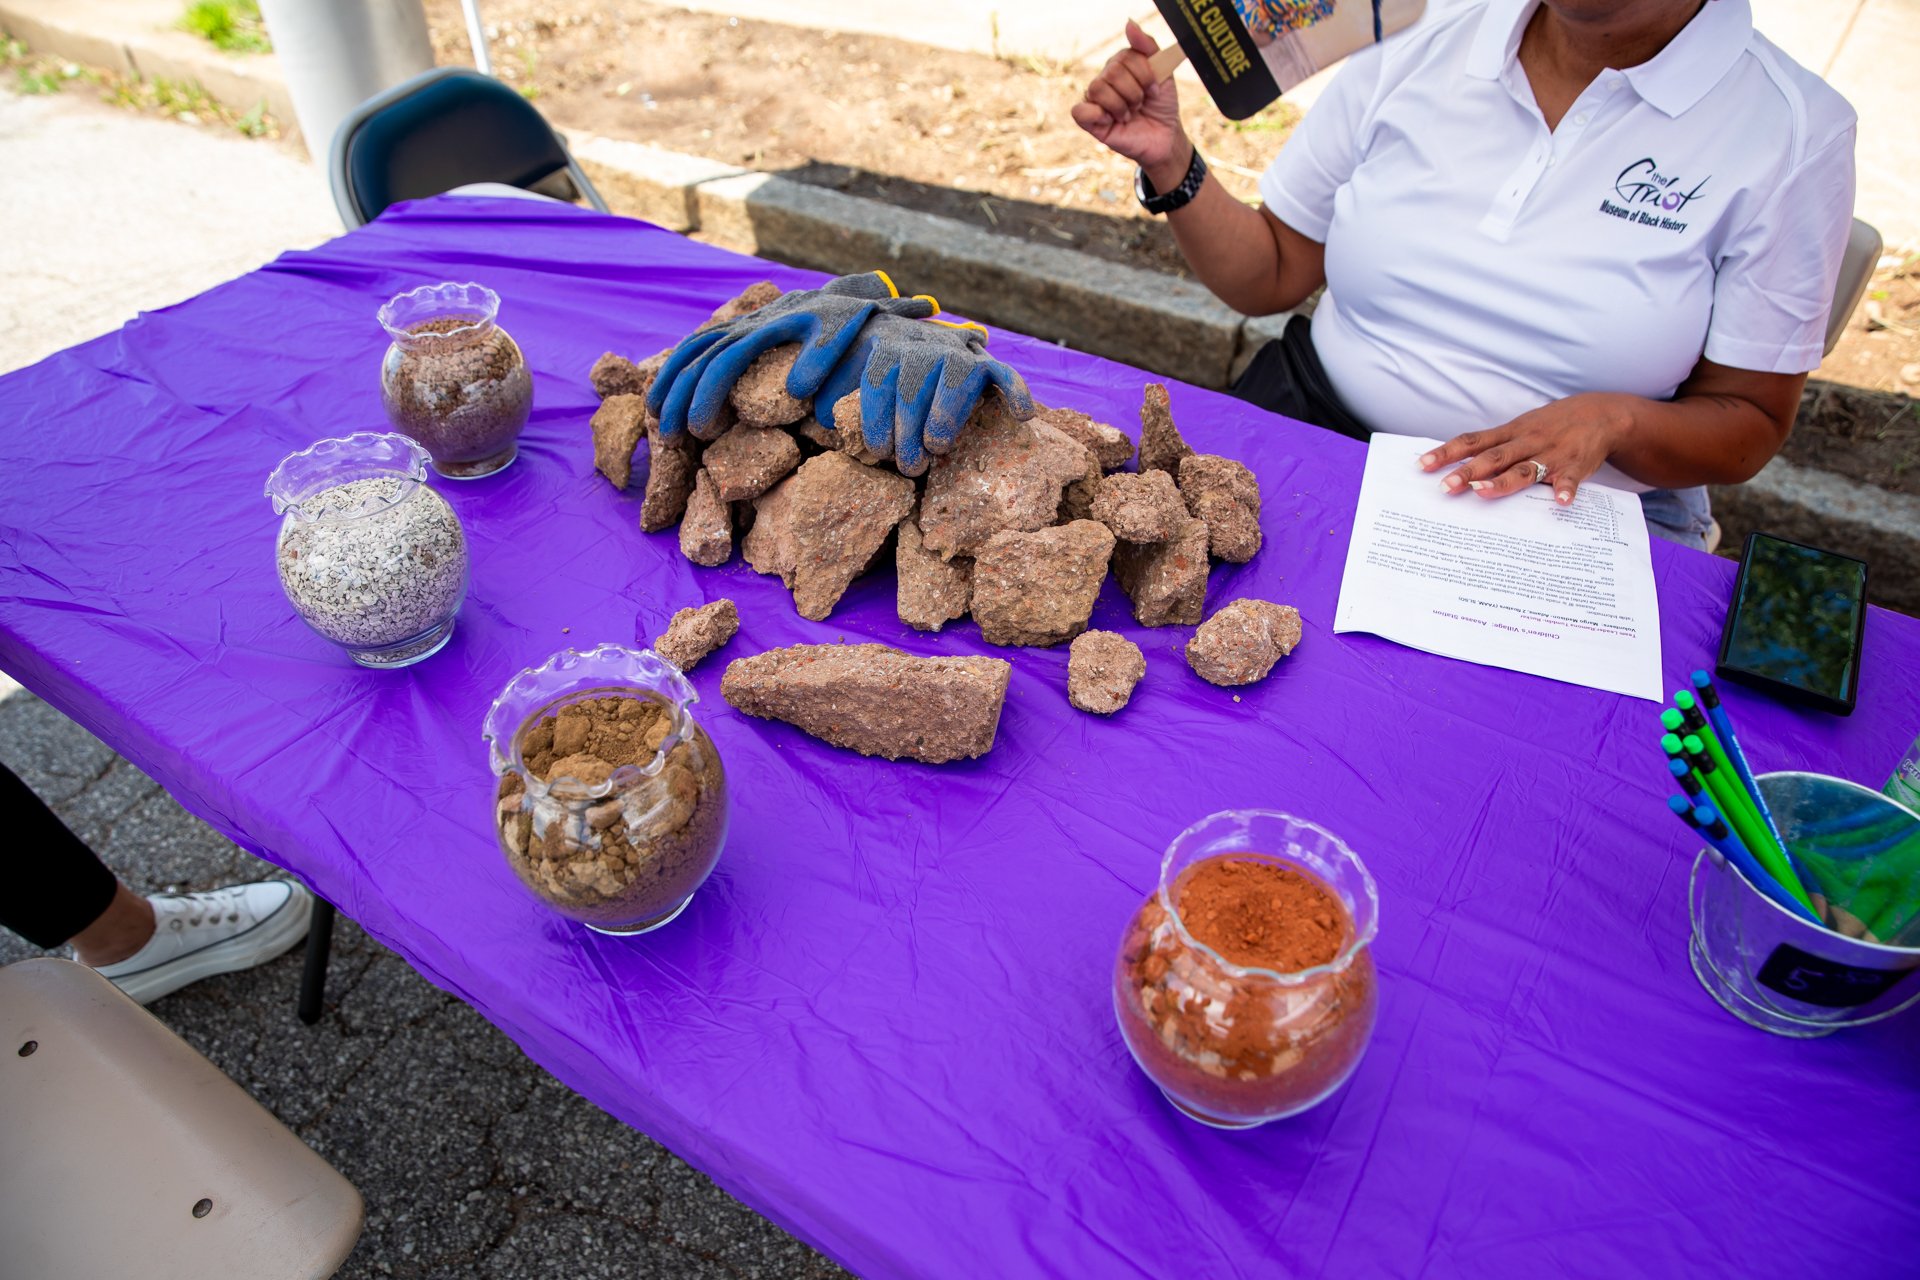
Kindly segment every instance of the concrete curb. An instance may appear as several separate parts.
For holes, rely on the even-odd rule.
[[[1713,508],[1726,533],[1725,549],[1738,552],[1747,532],[1761,530],[1831,548],[1870,561],[1869,598],[1875,603],[1920,617],[1920,498],[1883,490],[1833,474],[1775,459],[1745,485],[1712,488]]]
[[[127,76],[197,83],[218,103],[241,116],[262,105],[279,121],[285,138],[298,140],[298,128],[290,95],[273,54],[225,55],[194,35],[160,28],[128,39],[122,23],[114,23],[96,6],[82,6],[75,10],[43,0],[0,0],[0,29],[9,32],[33,50]]]

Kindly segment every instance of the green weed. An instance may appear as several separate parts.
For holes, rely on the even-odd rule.
[[[223,51],[235,53],[269,52],[271,44],[256,0],[193,0],[180,23],[181,27],[201,36]]]

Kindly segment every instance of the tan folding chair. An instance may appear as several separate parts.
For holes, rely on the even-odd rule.
[[[331,1276],[350,1252],[363,1227],[363,1204],[357,1189],[216,1067],[93,970],[68,960],[41,957],[0,968],[0,1258],[0,1272],[33,1280],[240,1277],[250,1280]]]
[[[1857,218],[1852,221],[1848,242],[1843,254],[1830,313],[1824,348],[1826,355],[1832,352],[1864,295],[1884,247],[1883,238],[1876,228]]]

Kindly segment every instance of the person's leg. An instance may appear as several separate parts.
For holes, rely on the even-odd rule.
[[[0,896],[0,924],[41,948],[52,949],[72,941],[86,962],[98,965],[123,960],[143,947],[154,931],[154,915],[146,900],[129,892],[103,864],[15,774],[0,765],[0,811],[17,834],[9,890]]]
[[[72,943],[76,959],[98,970],[134,999],[144,1004],[201,978],[251,967],[283,954],[306,934],[314,901],[305,887],[287,880],[271,880],[196,893],[143,897],[126,888],[24,783],[0,765],[0,814],[18,834],[7,893],[0,894],[0,924],[45,949]]]
[[[1265,343],[1229,390],[1230,394],[1264,409],[1365,442],[1372,433],[1345,405],[1322,366],[1312,343],[1310,319],[1297,314],[1289,319],[1281,338]]]
[[[1641,494],[1643,514],[1650,533],[1665,540],[1698,550],[1707,550],[1708,533],[1713,524],[1707,491],[1702,486],[1679,490],[1653,490]]]

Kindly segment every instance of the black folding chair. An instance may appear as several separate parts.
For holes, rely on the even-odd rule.
[[[332,142],[329,174],[337,208],[348,230],[365,224],[394,202],[434,195],[475,183],[498,183],[568,202],[582,199],[602,213],[609,208],[539,111],[514,89],[475,70],[441,66],[367,100],[341,122]]]

